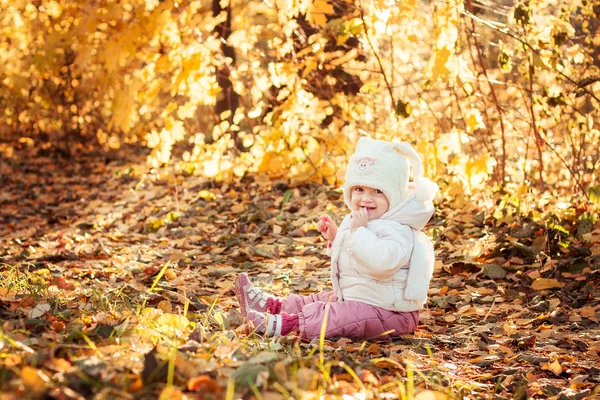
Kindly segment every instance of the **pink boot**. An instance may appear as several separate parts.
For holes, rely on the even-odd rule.
[[[247,315],[245,329],[247,334],[254,332],[270,337],[277,336],[284,336],[294,331],[297,331],[299,327],[299,318],[297,314],[288,314],[284,313],[275,315],[258,312],[250,310]]]
[[[264,293],[259,289],[253,286],[245,273],[240,273],[237,278],[235,285],[235,291],[237,299],[241,309],[241,313],[243,317],[247,316],[248,312],[252,310],[264,313],[267,312],[270,314],[279,314],[281,307],[281,300],[273,296]]]

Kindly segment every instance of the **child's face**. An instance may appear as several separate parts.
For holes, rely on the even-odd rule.
[[[351,210],[356,211],[363,209],[367,210],[368,219],[371,220],[379,218],[389,209],[389,202],[384,193],[377,189],[361,186],[354,186],[351,191]]]

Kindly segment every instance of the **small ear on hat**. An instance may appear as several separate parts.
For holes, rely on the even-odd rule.
[[[409,162],[412,166],[412,175],[416,178],[422,176],[422,164],[419,156],[408,142],[395,142],[394,145],[397,152],[406,157]]]

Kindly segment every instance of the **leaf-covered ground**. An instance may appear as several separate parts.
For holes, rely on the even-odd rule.
[[[150,170],[132,153],[126,161],[113,161],[100,157],[82,157],[75,161],[48,157],[42,150],[24,147],[1,153],[0,168],[0,399],[177,398],[249,398],[266,399],[339,397],[363,399],[528,398],[585,399],[600,394],[600,226],[592,209],[521,193],[506,196],[482,192],[470,199],[450,186],[439,196],[438,210],[426,230],[436,243],[437,264],[429,300],[417,332],[389,343],[356,342],[346,339],[305,342],[293,337],[269,340],[244,334],[232,287],[237,273],[245,270],[259,286],[276,294],[309,293],[328,288],[329,264],[315,223],[323,211],[340,219],[345,211],[340,190],[316,184],[295,185],[252,177],[233,183],[213,183],[177,168]]]

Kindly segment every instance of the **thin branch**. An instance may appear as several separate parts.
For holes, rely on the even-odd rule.
[[[396,109],[396,103],[391,86],[389,82],[382,62],[374,46],[368,33],[368,27],[365,20],[365,16],[361,0],[361,4],[358,9],[360,13],[360,16],[364,30],[365,37],[379,65],[381,73],[385,82],[392,101],[392,106]]]
[[[504,187],[505,183],[506,169],[506,135],[503,117],[504,112],[496,95],[494,87],[491,83],[484,63],[483,58],[477,37],[475,34],[475,25],[473,20],[471,20],[472,30],[474,34],[473,37],[475,46],[477,50],[478,60],[483,74],[488,82],[493,102],[497,111],[501,129],[501,149],[502,147],[500,169],[501,170],[500,183],[501,187]],[[471,0],[467,0],[467,5],[471,11],[472,9],[472,5]],[[467,12],[472,15],[470,11]]]
[[[572,168],[567,162],[553,146],[541,136],[540,137],[540,138],[548,148],[552,150],[552,151],[560,160],[570,173],[577,184],[581,191],[589,201],[589,197],[583,185],[578,177],[575,173]]]
[[[478,17],[472,13],[468,11],[463,11],[464,15],[471,17],[474,20],[498,32],[508,36],[516,40],[528,48],[537,55],[540,55],[540,51],[536,49],[530,44],[516,34],[512,32],[507,28],[501,29],[495,26],[491,23]],[[570,77],[562,72],[555,69],[554,72],[555,72],[577,87],[580,92],[584,92],[593,98],[600,103],[600,99],[592,92],[588,89],[584,87],[579,87],[579,83],[574,80]]]
[[[529,93],[530,103],[531,125],[534,133],[535,141],[537,149],[539,162],[539,179],[538,184],[542,186],[544,182],[543,175],[544,168],[543,159],[543,153],[541,145],[545,142],[542,139],[538,129],[536,120],[534,107],[533,84],[534,74],[535,70],[533,61],[530,57],[529,62]]]

